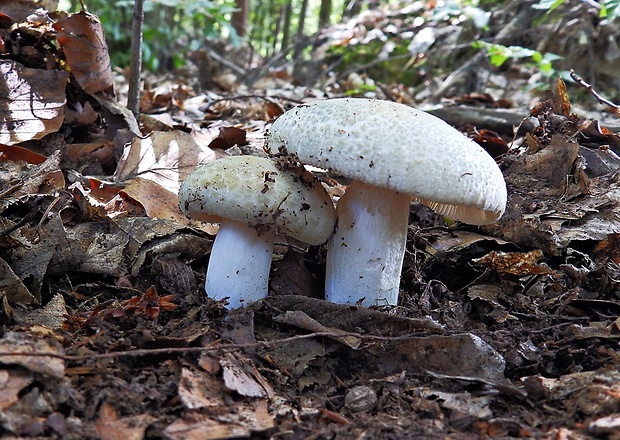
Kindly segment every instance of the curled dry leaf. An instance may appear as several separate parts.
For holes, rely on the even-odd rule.
[[[23,283],[6,262],[2,259],[0,259],[0,285],[1,292],[0,295],[0,299],[6,299],[10,305],[14,305],[19,304],[24,305],[36,303],[37,299],[31,294]]]
[[[189,220],[178,210],[178,199],[176,195],[155,182],[146,178],[136,177],[128,182],[119,193],[124,198],[136,203],[141,206],[149,217],[172,220],[182,224],[188,224]]]
[[[93,94],[102,92],[113,95],[113,80],[109,55],[103,29],[100,21],[96,16],[83,11],[60,20],[53,25],[58,34],[57,39],[66,56],[67,64],[78,83],[86,93]]]

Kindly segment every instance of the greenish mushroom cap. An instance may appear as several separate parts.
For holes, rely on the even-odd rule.
[[[281,172],[270,159],[248,156],[232,156],[213,161],[199,167],[189,175],[182,185],[179,192],[179,204],[182,211],[193,219],[211,222],[220,222],[226,218],[245,223],[254,227],[260,232],[261,228],[277,227],[283,233],[312,245],[317,245],[325,242],[333,231],[336,219],[333,203],[319,181],[306,171],[296,167]]]

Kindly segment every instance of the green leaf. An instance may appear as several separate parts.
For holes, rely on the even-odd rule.
[[[552,11],[564,3],[564,0],[541,0],[536,4],[532,5],[532,8],[537,9],[547,10],[547,12],[551,12]]]

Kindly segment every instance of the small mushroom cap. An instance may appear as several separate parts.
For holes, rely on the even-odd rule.
[[[288,235],[312,245],[317,245],[326,241],[333,231],[336,219],[333,203],[319,181],[303,169],[296,167],[283,171],[279,170],[271,160],[252,156],[231,156],[202,165],[192,172],[183,183],[179,192],[179,206],[185,214],[197,220],[212,222],[220,222],[226,218],[249,224],[259,230],[275,226]]]
[[[324,168],[363,182],[407,194],[437,211],[454,219],[473,224],[487,224],[498,220],[505,210],[507,191],[501,171],[491,156],[480,146],[440,119],[422,111],[395,102],[367,99],[343,98],[313,102],[296,107],[281,116],[271,125],[265,149],[271,154],[288,156],[300,162]]]

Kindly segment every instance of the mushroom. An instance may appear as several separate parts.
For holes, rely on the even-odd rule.
[[[270,128],[265,149],[274,156],[287,156],[292,160],[324,168],[353,179],[337,206],[337,227],[327,246],[326,299],[340,304],[391,305],[397,304],[407,234],[409,209],[411,200],[423,203],[439,213],[456,220],[475,225],[489,224],[498,220],[505,210],[507,192],[502,173],[496,163],[485,150],[442,120],[424,112],[398,103],[369,99],[341,98],[314,102],[296,107],[279,117]]]
[[[286,234],[311,245],[323,244],[333,232],[335,221],[335,207],[319,181],[307,171],[296,167],[281,171],[270,159],[247,156],[225,157],[203,165],[191,173],[183,183],[179,192],[179,205],[182,211],[193,219],[221,224],[212,247],[206,275],[205,289],[208,297],[219,300],[229,297],[228,308],[236,308],[267,296],[270,265],[272,258],[276,228]]]

